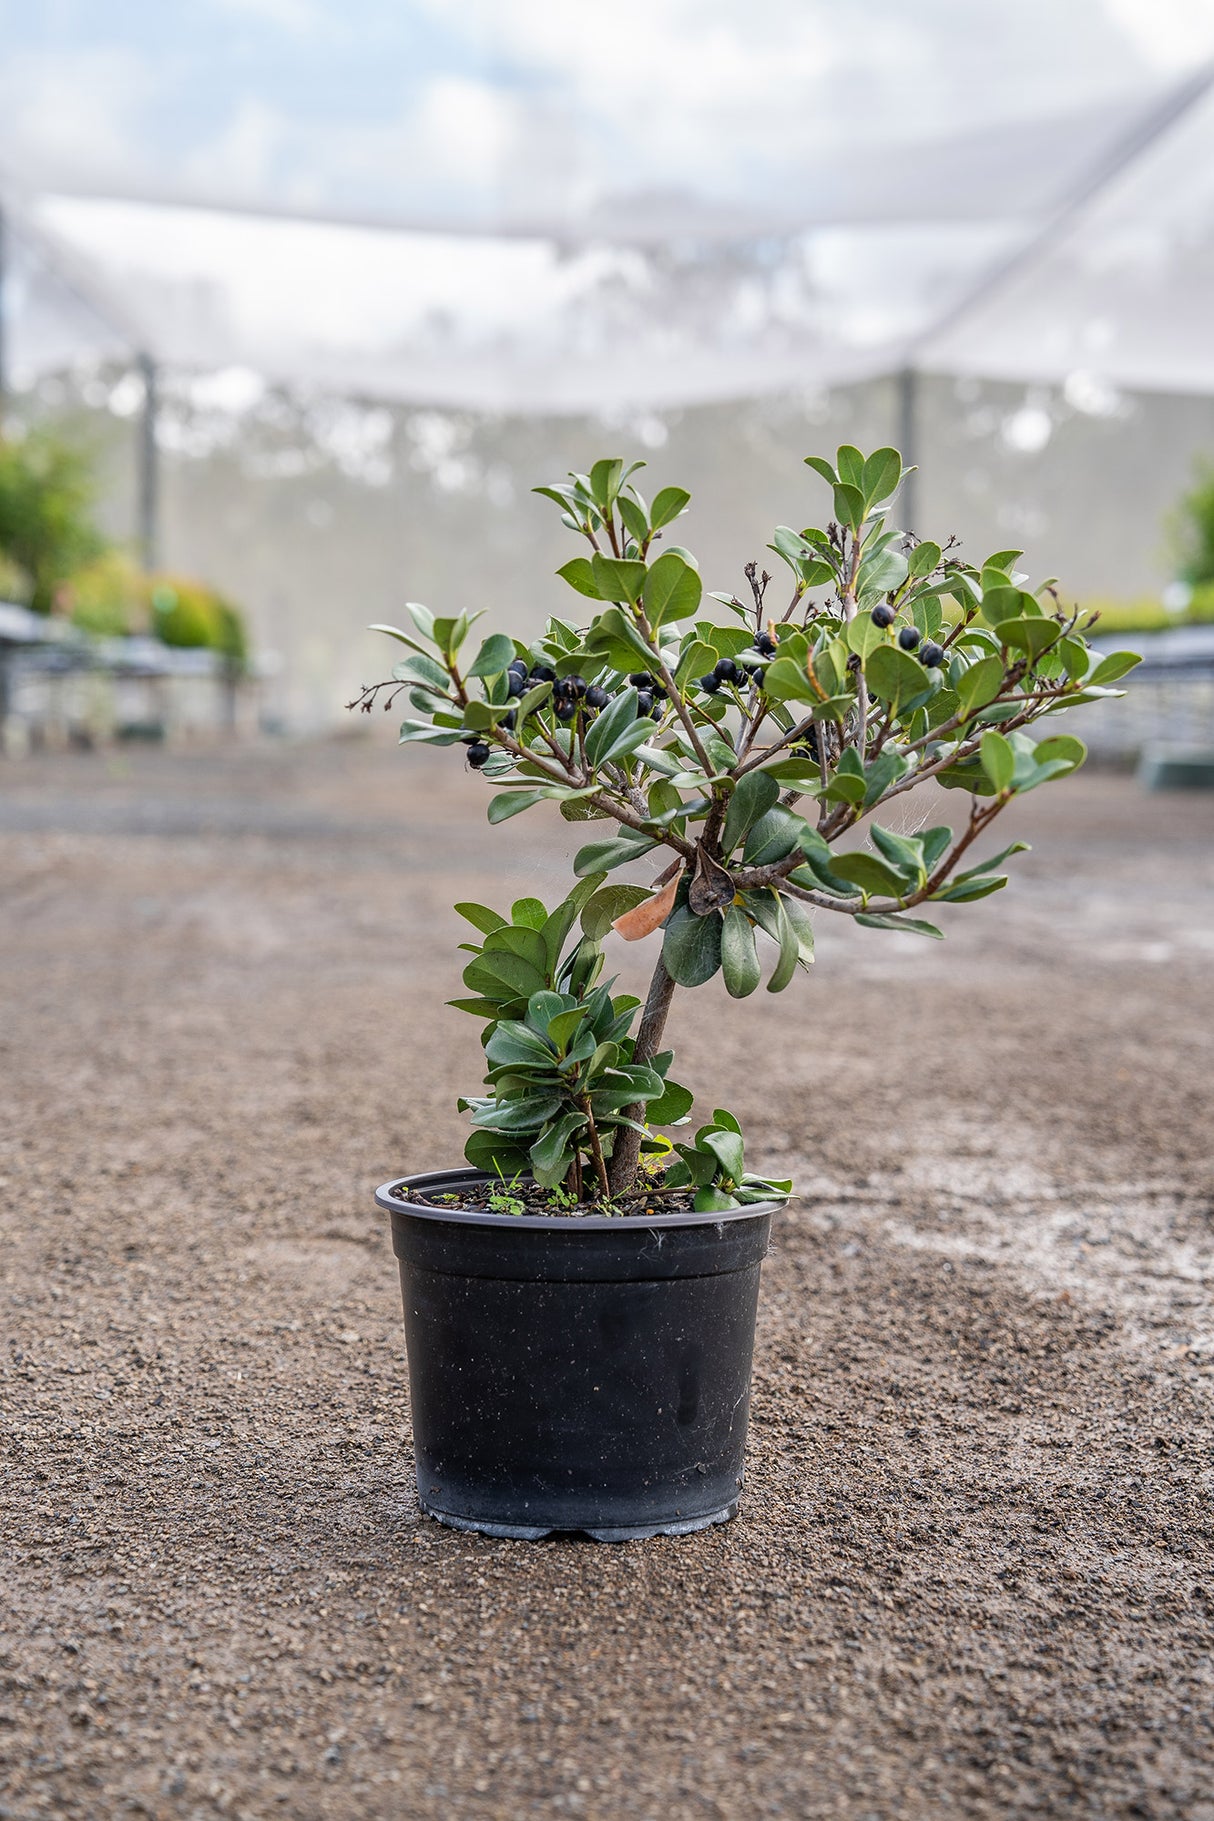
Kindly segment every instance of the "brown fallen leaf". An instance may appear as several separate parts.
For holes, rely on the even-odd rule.
[[[650,934],[664,922],[674,906],[678,883],[677,876],[662,890],[636,906],[615,920],[612,927],[627,941],[637,941]]]

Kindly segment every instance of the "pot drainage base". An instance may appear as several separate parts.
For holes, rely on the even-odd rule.
[[[444,1525],[461,1531],[514,1540],[536,1541],[551,1537],[584,1536],[597,1542],[616,1543],[649,1539],[658,1535],[678,1536],[692,1534],[731,1520],[736,1516],[738,1505],[736,1501],[714,1512],[693,1519],[632,1526],[537,1526],[515,1525],[473,1520],[448,1513],[422,1502],[421,1509],[425,1515]]]

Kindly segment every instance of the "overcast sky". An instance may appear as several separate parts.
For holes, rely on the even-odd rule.
[[[380,210],[412,216],[479,215],[526,200],[558,208],[646,188],[690,192],[717,202],[790,206],[807,163],[846,136],[897,140],[1123,98],[1179,75],[1214,53],[1214,0],[621,0],[593,11],[556,0],[52,0],[0,0],[0,159],[9,173],[34,181],[177,189],[199,195],[281,201],[333,210]]]

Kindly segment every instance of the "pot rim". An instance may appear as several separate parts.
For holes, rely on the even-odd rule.
[[[479,1178],[487,1183],[493,1179],[469,1165],[462,1169],[425,1172],[394,1178],[381,1185],[375,1192],[376,1204],[387,1213],[404,1213],[424,1219],[443,1220],[462,1225],[557,1232],[573,1235],[588,1231],[639,1232],[653,1229],[696,1226],[711,1227],[777,1212],[787,1206],[787,1199],[775,1198],[732,1209],[706,1213],[686,1211],[648,1216],[625,1216],[513,1215],[485,1209],[448,1208],[402,1199],[392,1192],[403,1186],[441,1191],[444,1185]]]

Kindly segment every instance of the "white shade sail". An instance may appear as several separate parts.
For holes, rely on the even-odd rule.
[[[1214,391],[1214,100],[1193,104],[1190,80],[1182,119],[1157,131],[1169,101],[1158,93],[1076,114],[821,162],[806,174],[804,220],[763,220],[654,196],[579,220],[475,229],[342,223],[145,198],[134,200],[48,192],[8,196],[7,213],[18,251],[7,285],[8,361],[19,378],[68,363],[137,350],[183,371],[250,370],[272,381],[355,397],[494,411],[571,412],[682,405],[837,385],[914,364],[1011,378],[1063,379],[1080,370],[1122,385]],[[1067,212],[1067,199],[1144,137],[1149,141],[1083,210]],[[1017,261],[1018,250],[1042,241],[1035,256]]]

